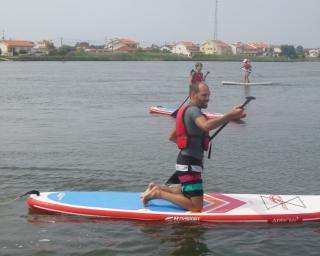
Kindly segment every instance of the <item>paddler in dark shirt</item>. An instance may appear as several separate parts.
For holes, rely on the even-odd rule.
[[[221,117],[213,119],[208,119],[202,114],[201,109],[207,107],[209,101],[210,91],[208,86],[203,82],[196,82],[190,86],[190,102],[188,108],[182,107],[179,111],[177,117],[181,117],[177,122],[176,127],[170,135],[170,140],[176,143],[180,149],[176,164],[176,172],[180,185],[176,187],[162,186],[158,185],[151,181],[146,190],[142,195],[142,200],[145,206],[151,199],[159,198],[167,200],[187,210],[194,212],[201,212],[203,205],[203,186],[202,182],[203,158],[203,151],[206,149],[202,145],[204,137],[201,135],[207,133],[211,130],[215,129],[228,122],[235,119],[240,119],[243,115],[243,109],[236,107]],[[181,146],[181,139],[178,139],[177,131],[180,130],[181,122],[183,122],[189,142],[185,146]]]

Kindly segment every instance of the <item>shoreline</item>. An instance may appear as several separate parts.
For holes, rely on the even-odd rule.
[[[142,52],[124,53],[92,53],[72,52],[64,56],[59,55],[51,56],[17,56],[11,57],[1,56],[0,61],[220,61],[241,62],[245,58],[249,59],[253,62],[316,62],[320,61],[320,58],[294,58],[294,59],[282,56],[278,57],[262,56],[255,56],[239,55],[235,56],[225,55],[202,55],[190,57],[178,55],[167,53]]]

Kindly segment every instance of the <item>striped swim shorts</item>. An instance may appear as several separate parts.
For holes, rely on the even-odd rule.
[[[176,166],[176,173],[178,177],[179,181],[181,185],[182,193],[188,198],[196,196],[203,196],[203,185],[202,178],[201,173],[202,175],[203,166],[202,161],[190,156],[182,155],[181,152],[178,156]]]

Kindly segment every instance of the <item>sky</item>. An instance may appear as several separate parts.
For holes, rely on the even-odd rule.
[[[142,46],[159,45],[186,40],[201,43],[214,38],[215,0],[119,0],[115,1],[107,0],[55,0],[51,1],[45,0],[0,0],[0,33],[6,39],[27,40],[31,41],[52,40],[58,47],[61,43],[72,45],[80,41],[90,42],[90,44],[101,45],[112,38],[117,37],[128,38],[139,42]],[[276,45],[287,44],[306,47],[320,47],[320,0],[218,0],[218,14],[217,35],[218,39],[230,43],[240,42],[251,43],[268,43]]]

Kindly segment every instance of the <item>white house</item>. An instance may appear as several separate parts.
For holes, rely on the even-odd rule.
[[[273,56],[278,57],[280,56],[282,52],[281,47],[282,46],[273,46]]]
[[[244,55],[255,56],[259,54],[259,50],[258,49],[254,47],[244,43],[238,42],[239,43],[229,44],[231,46],[233,54],[238,55]]]
[[[161,51],[166,52],[172,52],[172,50],[173,46],[171,45],[165,44],[167,45],[162,45],[160,48]]]
[[[249,44],[249,45],[257,49],[258,51],[258,55],[263,56],[273,56],[273,46],[271,44],[257,43],[253,43]]]
[[[126,52],[138,51],[139,43],[135,41],[129,39],[123,38],[113,38],[115,39],[111,39],[110,42],[106,44],[105,49],[107,49],[111,51]]]
[[[200,50],[199,46],[190,41],[180,41],[174,45],[172,49],[172,53],[181,55],[192,56],[196,53],[199,53],[200,51]]]
[[[31,51],[34,46],[34,43],[30,41],[9,40],[8,40],[1,40],[0,43],[0,47],[1,55],[6,56],[13,56],[21,54],[30,54]]]
[[[312,48],[310,49],[305,49],[306,55],[309,57],[315,58],[320,57],[320,48]]]
[[[50,46],[51,44],[54,48],[53,43],[52,43],[46,40],[42,40],[44,41],[37,42],[34,46],[32,51],[30,52],[33,54],[41,56],[46,55],[50,54],[49,53]]]
[[[219,40],[209,40],[200,45],[200,51],[206,54],[215,54],[219,55],[224,54],[232,54],[232,50],[230,46],[224,42]]]

